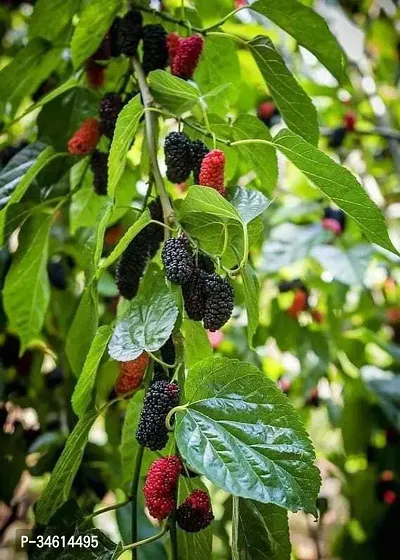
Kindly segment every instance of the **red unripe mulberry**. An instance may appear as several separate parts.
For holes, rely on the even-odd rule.
[[[323,228],[328,230],[335,234],[335,235],[339,235],[343,232],[342,227],[340,223],[336,220],[332,218],[324,218],[321,223]]]
[[[151,516],[161,521],[171,514],[176,506],[176,499],[175,499],[177,483],[182,467],[179,456],[162,457],[153,462],[149,470],[143,490],[146,505]]]
[[[199,185],[206,186],[216,189],[223,197],[226,193],[224,186],[225,153],[220,150],[214,149],[204,156],[201,165],[199,176]]]
[[[105,67],[93,60],[89,60],[86,64],[86,75],[88,83],[90,87],[97,90],[104,86],[105,80]]]
[[[139,357],[134,360],[119,363],[120,369],[120,373],[115,386],[115,390],[118,396],[119,395],[133,391],[140,387],[143,378],[149,362],[149,355],[144,351]]]
[[[188,532],[194,533],[206,528],[211,523],[214,518],[209,497],[207,493],[199,489],[195,489],[177,510],[176,515],[177,524],[182,529]]]
[[[74,134],[68,143],[69,152],[73,155],[85,155],[94,151],[100,139],[101,135],[99,122],[94,118],[88,118],[83,123],[79,129]]]
[[[357,121],[357,116],[354,112],[350,111],[349,111],[345,113],[343,120],[345,129],[349,132],[351,132],[355,130],[355,126]]]
[[[276,106],[274,102],[270,101],[265,101],[258,106],[257,113],[258,117],[263,120],[269,120],[276,112]]]
[[[172,32],[168,34],[167,39],[167,46],[169,58],[169,64],[172,66],[173,61],[178,47],[181,40],[181,38],[176,32]]]
[[[292,304],[288,310],[289,314],[294,318],[297,318],[301,312],[307,309],[308,303],[308,293],[303,290],[297,290],[294,295]]]
[[[200,35],[193,35],[186,38],[179,38],[179,42],[173,37],[168,43],[168,47],[172,49],[172,54],[169,50],[170,61],[172,57],[171,69],[172,74],[184,79],[191,79],[197,67],[199,59],[203,49],[204,41]]]

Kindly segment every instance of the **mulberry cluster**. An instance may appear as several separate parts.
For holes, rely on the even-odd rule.
[[[168,239],[165,244],[162,251],[162,261],[169,281],[181,285],[187,282],[190,278],[194,269],[194,261],[191,253],[188,239],[184,236]]]
[[[115,93],[107,93],[103,98],[100,103],[99,113],[100,115],[101,127],[102,133],[110,139],[112,139],[114,132],[118,116],[124,105],[121,96]]]
[[[201,163],[199,177],[199,184],[213,188],[219,192],[223,197],[226,193],[224,186],[224,178],[225,154],[220,150],[214,149],[205,155]]]
[[[172,132],[166,138],[164,146],[166,167],[167,167],[167,176],[170,181],[177,184],[182,183],[189,178],[191,171],[193,171],[194,183],[216,189],[220,194],[225,195],[226,191],[224,187],[224,176],[225,156],[223,152],[219,150],[214,150],[210,151],[204,143],[200,140],[191,141],[184,132]]]
[[[178,526],[186,532],[195,533],[208,527],[214,518],[209,497],[207,493],[196,488],[179,507],[176,512],[176,519]]]
[[[163,227],[156,224],[150,224],[140,231],[136,236],[129,244],[122,255],[118,264],[116,274],[116,284],[121,295],[126,299],[132,299],[137,293],[140,281],[146,267],[148,260],[154,257],[163,239]],[[159,199],[155,199],[149,206],[150,215],[153,220],[162,221],[162,209]]]
[[[91,157],[90,163],[91,169],[93,173],[94,179],[94,188],[95,192],[99,195],[107,195],[108,168],[108,154],[95,149]]]
[[[182,467],[179,456],[162,457],[154,461],[150,467],[143,490],[145,498],[145,503],[151,516],[160,521],[164,519],[173,512],[176,506],[176,499],[175,499],[177,484]]]
[[[68,143],[69,152],[73,155],[85,155],[94,151],[100,139],[101,134],[99,122],[94,118],[88,118],[83,122],[81,126],[74,134]]]
[[[149,448],[151,450],[160,450],[164,448],[168,440],[168,431],[165,424],[166,417],[170,410],[179,404],[179,389],[176,382],[169,383],[168,381],[161,380],[152,382],[146,394],[144,401],[136,434],[136,437],[139,444]]]
[[[141,13],[135,10],[130,10],[124,17],[117,20],[116,27],[117,31],[116,36],[116,45],[119,53],[129,56],[133,56],[136,54],[138,45],[142,37],[142,17]]]
[[[168,62],[167,34],[164,28],[158,24],[150,24],[143,27],[143,58],[142,62],[143,70],[146,75],[153,70],[165,68]]]
[[[144,375],[148,366],[149,360],[149,355],[144,351],[139,357],[134,360],[119,363],[120,372],[115,387],[116,395],[124,394],[135,390],[140,387]]]
[[[232,313],[234,305],[234,293],[230,282],[216,274],[213,261],[201,252],[197,257],[197,263],[192,255],[189,243],[186,237],[171,238],[165,243],[162,253],[162,258],[168,280],[181,285],[185,308],[189,318],[196,321],[203,321],[204,327],[211,331],[219,330],[229,319]]]
[[[329,207],[324,210],[324,216],[322,222],[322,226],[326,229],[333,232],[336,235],[340,235],[345,230],[346,216],[342,210],[336,210]]]
[[[164,145],[165,156],[165,160],[167,168],[167,178],[173,183],[182,183],[187,180],[192,170],[192,148],[190,140],[183,132],[171,132],[166,138]]]
[[[168,39],[168,51],[172,74],[186,80],[192,78],[198,64],[198,62],[204,46],[204,39],[199,35],[195,35],[185,38],[180,37],[175,33],[170,33]]]

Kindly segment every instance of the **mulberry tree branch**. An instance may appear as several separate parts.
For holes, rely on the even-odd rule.
[[[146,110],[145,113],[145,122],[146,132],[151,168],[160,202],[162,207],[164,220],[165,224],[170,225],[174,222],[174,212],[172,206],[165,188],[164,182],[159,167],[157,157],[156,117],[153,111]],[[144,107],[148,109],[153,107],[154,101],[146,80],[142,67],[137,58],[133,56],[132,63],[138,82],[139,88],[141,94]],[[165,228],[165,236],[169,237],[169,230]]]

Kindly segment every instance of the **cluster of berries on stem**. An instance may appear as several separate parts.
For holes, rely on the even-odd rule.
[[[182,286],[182,291],[186,311],[190,320],[203,321],[204,327],[212,331],[219,330],[229,319],[232,313],[234,305],[234,293],[230,281],[223,278],[216,273],[213,261],[205,255],[200,253],[196,259],[192,253],[189,241],[185,236],[167,239],[162,252],[162,259],[168,280]]]
[[[164,146],[166,167],[167,167],[167,178],[172,182],[177,184],[182,183],[187,180],[193,171],[194,183],[203,186],[207,186],[216,190],[223,196],[227,195],[224,185],[225,155],[221,150],[215,149],[210,151],[204,143],[200,140],[191,141],[184,132],[171,132],[166,138]]]
[[[176,521],[179,527],[184,531],[194,533],[206,528],[211,523],[214,518],[210,499],[207,493],[199,489],[195,489],[184,501],[177,509],[176,496],[179,477],[182,473],[182,462],[178,456],[170,456],[161,458],[153,462],[149,470],[143,490],[145,499],[145,503],[151,516],[160,521],[168,517],[176,509]]]

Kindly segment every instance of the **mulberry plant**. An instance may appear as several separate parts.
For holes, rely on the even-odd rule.
[[[345,558],[391,558],[398,548],[396,528],[400,505],[399,404],[400,279],[398,237],[399,93],[394,85],[400,74],[395,9],[372,9],[368,2],[330,2],[329,21],[309,3],[298,0],[238,2],[159,2],[104,0],[49,2],[6,1],[0,8],[0,403],[1,485],[0,545],[12,556],[27,552],[28,558],[131,558],[288,560],[305,556]],[[342,35],[334,15],[345,11],[365,41],[360,62],[346,66],[355,54],[344,52],[329,26]],[[344,512],[335,518],[335,539],[331,539],[329,510]]]

